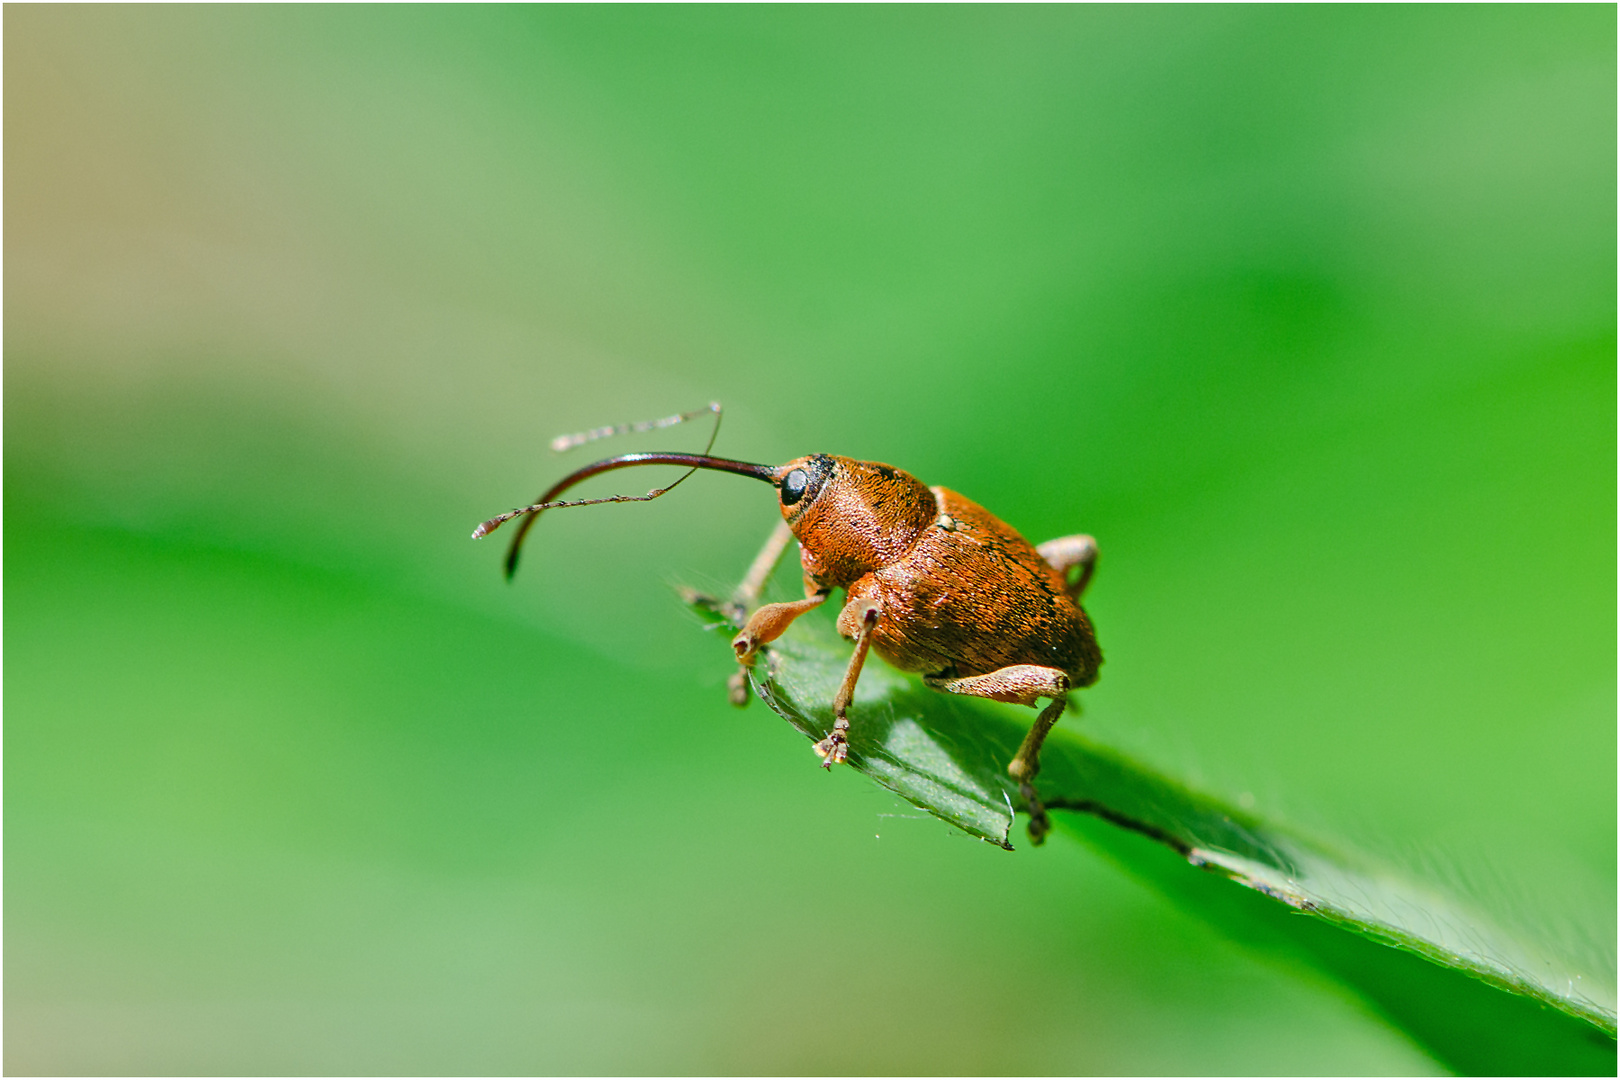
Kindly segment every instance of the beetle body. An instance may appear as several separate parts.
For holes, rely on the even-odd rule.
[[[746,705],[749,695],[746,674],[760,650],[841,588],[847,596],[836,626],[856,646],[834,703],[835,727],[814,748],[828,768],[848,758],[849,707],[869,648],[900,670],[921,674],[927,685],[940,691],[1032,706],[1041,698],[1049,699],[1008,768],[1030,812],[1029,835],[1038,844],[1050,827],[1034,784],[1044,737],[1065,709],[1069,690],[1094,684],[1102,658],[1092,625],[1078,601],[1095,565],[1098,547],[1089,535],[1068,536],[1036,546],[983,507],[947,488],[926,486],[911,474],[885,464],[818,453],[775,467],[703,455],[641,452],[598,461],[563,478],[536,504],[501,515],[479,526],[475,539],[515,517],[525,517],[507,555],[510,575],[523,539],[541,511],[554,507],[655,499],[670,488],[655,489],[646,495],[557,502],[572,484],[605,471],[653,463],[689,467],[727,471],[771,483],[777,490],[782,519],[729,605],[745,622],[731,644],[741,668],[730,684],[733,703]],[[761,590],[792,536],[799,541],[805,600],[758,605]]]
[[[800,545],[807,593],[842,587],[850,600],[839,618],[839,633],[854,641],[860,628],[854,601],[871,601],[881,605],[871,645],[891,666],[938,680],[987,674],[1012,665],[1037,665],[1061,669],[1076,689],[1094,684],[1102,658],[1089,619],[1068,593],[1063,575],[1014,529],[977,504],[949,489],[926,486],[905,471],[883,464],[819,454],[783,466],[826,472],[820,488],[781,510]]]

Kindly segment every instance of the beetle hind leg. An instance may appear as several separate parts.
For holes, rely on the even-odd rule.
[[[1063,576],[1066,583],[1066,590],[1071,599],[1078,599],[1085,589],[1093,573],[1098,556],[1098,544],[1092,536],[1083,533],[1049,540],[1037,546],[1037,551],[1043,559]],[[1078,571],[1073,578],[1069,576],[1071,571]]]
[[[1052,826],[1033,783],[1040,769],[1039,755],[1046,736],[1065,710],[1070,683],[1069,675],[1060,669],[1036,665],[1011,665],[986,674],[961,678],[926,678],[925,683],[937,690],[1033,707],[1039,698],[1050,698],[1049,704],[1040,712],[1008,767],[1008,774],[1016,781],[1029,813],[1028,833],[1033,844],[1040,845]]]

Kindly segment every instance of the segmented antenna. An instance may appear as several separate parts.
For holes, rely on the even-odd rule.
[[[643,433],[673,426],[712,412],[716,417],[716,433],[718,429],[721,406],[719,402],[711,402],[705,408],[650,421],[636,422],[600,427],[573,434],[559,436],[553,439],[550,446],[553,451],[560,453],[599,439],[627,433]],[[709,446],[713,445],[712,435]]]
[[[672,490],[701,468],[733,472],[774,483],[776,470],[768,466],[708,456],[717,438],[722,416],[721,404],[713,402],[706,408],[651,421],[610,426],[558,437],[550,445],[558,452],[598,439],[621,433],[650,431],[674,425],[712,412],[716,420],[702,454],[670,453],[627,454],[585,466],[559,481],[534,504],[512,510],[483,522],[471,534],[474,539],[482,538],[506,522],[520,517],[524,519],[513,538],[506,559],[506,573],[509,579],[515,570],[519,551],[526,535],[540,512],[549,509],[623,502],[651,501]],[[616,495],[590,499],[561,500],[556,497],[575,484],[601,472],[631,466],[653,464],[684,465],[688,469],[667,486],[655,488],[643,495]]]
[[[481,539],[504,523],[517,517],[549,509],[652,500],[666,493],[702,466],[694,465],[667,487],[652,489],[644,495],[616,495],[589,499],[569,500],[557,500],[539,503],[506,512],[482,523],[471,534],[473,539]],[[635,464],[656,463],[661,462],[631,462]]]

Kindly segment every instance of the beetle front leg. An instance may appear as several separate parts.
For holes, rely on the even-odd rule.
[[[847,760],[848,748],[847,732],[849,727],[847,711],[852,701],[855,687],[864,664],[881,611],[881,605],[876,599],[851,599],[840,614],[838,621],[840,631],[848,636],[852,630],[855,641],[854,651],[842,682],[834,700],[834,728],[829,735],[814,746],[814,752],[823,758],[823,767],[827,768]]]
[[[785,521],[779,521],[724,608],[725,612],[739,624],[751,619],[766,583],[775,569],[792,538],[791,530]],[[773,639],[781,633],[779,629],[776,634],[762,638],[755,634],[755,643],[745,660],[739,651],[740,666],[728,680],[728,697],[732,704],[740,708],[747,705],[751,697],[747,669],[751,666],[753,651],[757,651],[758,645]],[[733,643],[734,647],[744,638],[740,635]]]
[[[779,521],[753,562],[744,578],[734,592],[730,602],[739,622],[752,613],[767,582],[780,560],[792,538],[792,531],[785,521]]]
[[[741,667],[742,691],[747,695],[746,669],[751,667],[760,647],[780,637],[795,619],[825,602],[831,591],[822,591],[800,601],[766,604],[755,610],[741,632],[733,639],[732,644]],[[734,694],[732,700],[734,704],[746,704],[746,695],[740,703]]]

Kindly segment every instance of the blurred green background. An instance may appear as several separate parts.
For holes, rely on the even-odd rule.
[[[1434,1072],[1436,1062],[1353,994],[1287,959],[1246,952],[1069,836],[1009,855],[959,836],[848,772],[826,777],[783,722],[724,705],[729,650],[678,605],[671,582],[726,588],[773,524],[772,501],[755,485],[704,473],[663,501],[548,516],[514,586],[469,529],[583,461],[546,450],[551,434],[725,402],[719,453],[772,463],[818,450],[887,461],[984,502],[1032,539],[1089,530],[1104,552],[1089,602],[1109,662],[1079,721],[1094,736],[1257,813],[1399,861],[1613,967],[1615,886],[1615,11],[1613,7],[9,8],[5,17],[5,1069],[12,1073]],[[680,429],[613,447],[693,449],[704,433]]]

